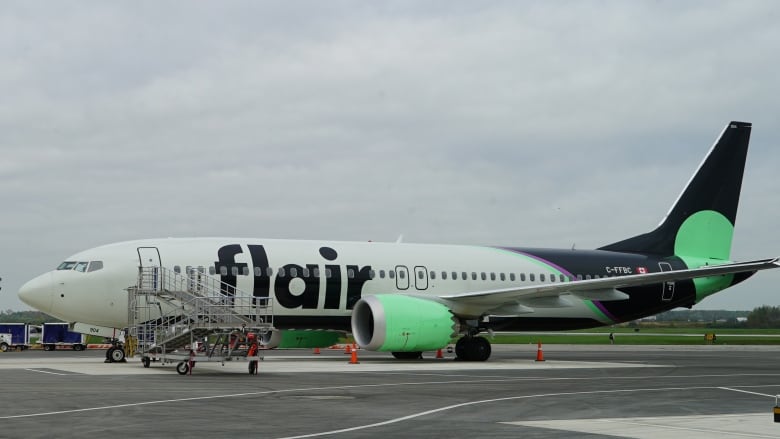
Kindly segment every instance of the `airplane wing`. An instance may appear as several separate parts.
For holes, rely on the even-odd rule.
[[[611,277],[587,280],[575,280],[522,287],[481,291],[439,296],[442,300],[454,305],[458,308],[465,306],[469,308],[477,307],[485,310],[489,310],[511,303],[518,313],[533,312],[533,305],[545,307],[567,306],[565,299],[559,296],[570,294],[588,300],[608,301],[628,299],[628,295],[616,289],[622,288],[660,283],[687,279],[718,276],[776,268],[780,267],[780,258],[775,258],[702,267],[691,269]]]

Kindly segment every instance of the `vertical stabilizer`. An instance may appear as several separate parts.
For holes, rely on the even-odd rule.
[[[708,260],[723,261],[728,260],[730,252],[751,128],[751,124],[744,122],[730,122],[721,134],[681,194],[659,226],[653,231],[602,247],[602,250],[637,253],[646,253],[664,256],[679,256],[688,262]]]

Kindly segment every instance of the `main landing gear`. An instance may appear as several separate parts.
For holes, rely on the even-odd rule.
[[[492,350],[489,341],[483,337],[467,335],[458,340],[455,347],[456,359],[462,361],[485,361],[490,357]]]

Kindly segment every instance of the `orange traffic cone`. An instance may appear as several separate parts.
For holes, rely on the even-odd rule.
[[[319,347],[315,347],[314,350],[314,352],[312,353],[316,354],[320,354],[320,349]]]
[[[537,362],[541,362],[545,361],[544,358],[541,341],[538,342],[538,347],[536,360]]]
[[[349,355],[350,354],[352,353],[352,348],[350,344],[347,344],[344,353]]]
[[[438,349],[436,355],[435,359],[442,359],[444,358],[443,354],[442,349]]]
[[[351,359],[349,363],[350,364],[359,364],[359,363],[357,355],[357,349],[353,349],[351,352]]]

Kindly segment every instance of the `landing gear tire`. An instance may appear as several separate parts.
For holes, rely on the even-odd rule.
[[[113,347],[108,350],[107,355],[109,362],[125,362],[125,352],[123,348],[119,347]]]
[[[143,365],[144,368],[149,368],[151,363],[151,359],[148,357],[142,357],[141,361]]]
[[[176,371],[181,375],[186,375],[189,371],[189,365],[185,362],[179,362],[176,368]]]
[[[455,348],[456,358],[457,360],[466,361],[466,351],[467,337],[461,337],[456,343]]]
[[[422,359],[422,352],[420,351],[415,351],[413,352],[392,352],[392,354],[396,359],[405,360],[413,360]]]
[[[250,361],[248,366],[248,370],[250,375],[256,375],[258,370],[258,362],[256,361]]]
[[[485,361],[490,357],[492,350],[491,346],[488,340],[483,337],[462,337],[456,344],[455,352],[458,360],[465,361]]]

